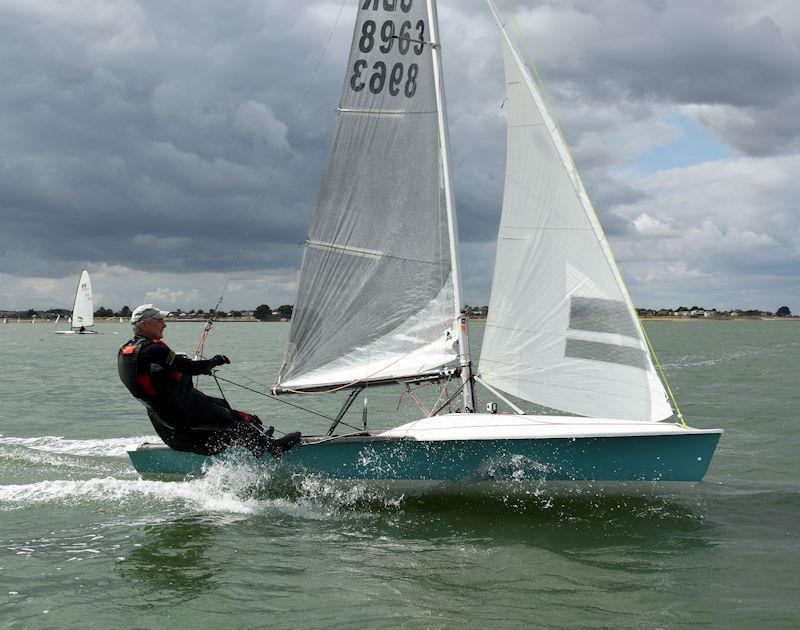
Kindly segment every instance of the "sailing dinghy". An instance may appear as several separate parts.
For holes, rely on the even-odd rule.
[[[56,334],[97,334],[97,332],[89,329],[94,325],[94,305],[91,281],[87,270],[83,269],[80,275],[76,291],[72,315],[70,319],[71,329],[67,330],[57,330],[53,332]]]
[[[698,482],[704,477],[722,431],[690,428],[674,412],[654,365],[645,334],[565,142],[535,80],[490,1],[502,40],[506,76],[507,154],[505,188],[489,314],[477,373],[470,358],[466,313],[462,313],[461,277],[435,0],[361,0],[329,158],[305,248],[288,346],[273,394],[350,393],[328,436],[307,437],[278,461],[266,456],[264,465],[342,480],[366,480],[439,486],[507,482]],[[390,385],[403,388],[424,382],[448,384],[460,396],[459,409],[445,403],[426,416],[385,431],[336,434],[336,424],[364,386]],[[144,477],[181,478],[202,475],[216,459],[147,444],[128,452],[137,471]],[[475,383],[512,407],[516,413],[478,412]],[[508,396],[556,411],[551,415],[532,415],[513,403]]]

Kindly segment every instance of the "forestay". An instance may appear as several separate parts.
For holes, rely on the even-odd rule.
[[[422,0],[361,0],[329,158],[305,248],[289,341],[276,390],[283,391],[406,377],[433,371],[456,358],[452,334],[454,303],[449,234],[443,188],[432,58],[428,37],[428,14]]]
[[[657,376],[639,322],[595,214],[566,146],[527,67],[501,24],[507,87],[507,172],[492,291],[479,371],[485,382],[522,399],[555,409],[585,416],[658,421],[673,415],[662,384]]]
[[[71,322],[73,328],[88,327],[93,326],[94,322],[93,316],[94,308],[92,286],[88,272],[84,269],[81,273],[76,292]]]

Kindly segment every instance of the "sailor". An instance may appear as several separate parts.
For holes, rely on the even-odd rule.
[[[133,327],[134,337],[123,345],[118,352],[118,369],[120,378],[134,397],[144,404],[155,430],[167,445],[176,450],[193,452],[206,455],[219,453],[230,445],[243,445],[259,458],[265,452],[277,457],[299,442],[300,432],[291,433],[279,439],[272,438],[272,428],[265,430],[257,416],[231,409],[226,400],[209,396],[193,387],[192,376],[211,373],[212,368],[231,362],[225,355],[217,355],[207,360],[193,360],[172,351],[162,339],[165,326],[164,317],[170,313],[155,308],[152,304],[144,304],[133,311],[130,322]]]

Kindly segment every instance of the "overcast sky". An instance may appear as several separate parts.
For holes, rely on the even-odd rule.
[[[98,308],[156,302],[164,308],[211,308],[231,272],[224,309],[293,303],[301,250],[323,170],[350,43],[356,2],[337,0],[205,0],[188,3],[159,0],[0,0],[0,309],[69,307],[80,268],[90,268]],[[637,306],[702,306],[800,310],[800,2],[795,0],[531,0],[515,2],[516,20],[539,71]],[[439,6],[466,300],[475,305],[488,303],[505,161],[502,58],[497,33],[486,5],[480,0],[440,0]],[[266,186],[263,208],[252,221]]]

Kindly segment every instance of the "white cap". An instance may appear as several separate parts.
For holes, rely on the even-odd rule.
[[[135,325],[147,319],[164,319],[165,316],[169,315],[169,311],[164,311],[156,308],[151,304],[145,304],[136,308],[132,313],[130,321],[131,325]]]

